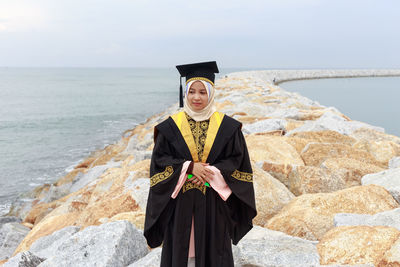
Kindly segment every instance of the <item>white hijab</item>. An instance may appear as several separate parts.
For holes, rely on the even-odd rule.
[[[184,99],[184,106],[183,108],[186,113],[192,118],[196,121],[201,121],[208,120],[211,116],[216,110],[214,103],[214,92],[215,94],[214,86],[210,83],[206,81],[200,80],[194,80],[189,82],[186,86],[185,94]],[[188,103],[188,99],[187,98],[190,87],[195,81],[199,81],[202,82],[206,89],[208,96],[208,102],[207,106],[203,109],[199,111],[196,111],[192,109]]]

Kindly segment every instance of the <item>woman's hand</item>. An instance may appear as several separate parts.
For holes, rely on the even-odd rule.
[[[210,181],[210,180],[209,176],[214,174],[214,172],[205,167],[209,165],[208,163],[203,163],[197,162],[193,164],[193,168],[192,173],[194,176],[191,180],[192,183],[200,185],[201,184],[205,184],[205,183]]]

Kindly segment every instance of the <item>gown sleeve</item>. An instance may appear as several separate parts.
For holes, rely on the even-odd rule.
[[[216,160],[213,165],[219,169],[232,193],[227,200],[223,210],[233,244],[236,245],[243,237],[253,227],[252,220],[257,214],[256,210],[253,183],[253,175],[249,156],[245,140],[240,128],[238,128],[233,134],[225,146],[222,152]]]
[[[150,187],[147,204],[144,231],[144,235],[150,248],[158,247],[162,242],[167,224],[173,213],[175,205],[175,200],[171,198],[171,196],[177,184],[181,171],[185,159],[177,158],[177,153],[175,153],[174,149],[164,135],[159,131],[156,137],[150,165]]]

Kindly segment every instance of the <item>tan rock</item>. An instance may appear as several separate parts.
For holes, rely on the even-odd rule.
[[[356,186],[361,185],[361,178],[367,174],[379,172],[383,170],[381,167],[371,164],[359,161],[355,159],[342,157],[343,158],[329,158],[322,163],[321,167],[330,169],[335,170],[345,170],[345,177],[346,187]]]
[[[34,225],[30,223],[26,222],[22,222],[21,224],[31,229],[32,229]]]
[[[257,212],[258,213],[253,222],[257,225],[264,226],[270,218],[279,212],[294,196],[283,184],[274,178],[270,174],[255,166],[253,168],[254,185],[256,202]]]
[[[98,158],[92,163],[92,167],[98,166],[100,165],[104,165],[112,159],[115,155],[111,154],[105,154],[103,155]]]
[[[301,110],[301,112],[299,118],[301,120],[315,120],[322,116],[325,112],[324,110]]]
[[[293,146],[300,155],[305,146],[309,143],[337,143],[351,145],[357,141],[354,138],[341,134],[335,131],[326,130],[322,131],[317,131],[301,132],[293,133],[291,136],[285,137],[285,141]]]
[[[378,267],[382,267],[387,266],[396,267],[400,266],[400,237],[392,246],[390,249],[391,250],[386,251],[383,257],[376,266]]]
[[[352,132],[351,136],[359,140],[365,139],[371,141],[391,141],[395,143],[400,145],[400,137],[384,133],[368,128],[360,128]]]
[[[272,130],[274,131],[262,132],[255,133],[255,135],[273,136],[282,136],[284,135],[284,131],[282,130]]]
[[[88,157],[90,158],[87,158],[83,161],[74,167],[75,169],[82,168],[89,168],[90,166],[96,158],[92,157]]]
[[[283,136],[284,140],[293,147],[295,148],[295,149],[298,153],[300,155],[302,151],[307,144],[311,142],[309,139],[294,137],[289,137]]]
[[[145,214],[143,211],[135,211],[133,212],[125,212],[117,214],[109,219],[108,222],[110,222],[120,220],[125,220],[129,221],[133,224],[139,229],[144,230]]]
[[[74,180],[78,173],[84,173],[89,169],[85,168],[75,168],[75,169],[69,172],[69,173],[62,177],[53,184],[56,186],[60,186],[65,184],[70,183]]]
[[[240,122],[245,124],[248,123],[248,124],[256,122],[260,120],[265,119],[263,116],[262,118],[255,116],[241,116],[243,117],[239,117],[241,118],[237,120],[241,121]]]
[[[39,223],[33,227],[33,228],[21,242],[15,251],[13,256],[20,252],[29,250],[30,247],[34,241],[41,237],[46,236],[50,234],[67,226],[74,225],[74,222],[79,215],[77,211],[74,213],[69,213],[56,216],[49,216],[44,219]]]
[[[321,164],[323,162],[329,158],[350,158],[355,159],[361,162],[372,164],[384,168],[385,164],[378,162],[372,155],[367,152],[363,150],[357,149],[345,144],[323,143],[308,143],[302,152],[301,157],[303,158],[305,165],[319,167]]]
[[[136,172],[133,175],[133,177],[138,178],[143,178],[150,177],[150,164],[151,160],[149,159],[145,159],[147,160],[140,161],[135,163],[135,164],[127,166],[127,170],[128,172],[132,171]]]
[[[294,133],[290,136],[293,137],[301,138],[306,139],[311,141],[309,142],[324,143],[337,143],[351,145],[355,143],[356,141],[355,139],[346,135],[341,134],[335,131],[327,130],[323,130],[325,131],[316,131],[300,132]]]
[[[297,128],[302,126],[303,124],[304,126],[304,122],[302,121],[291,120],[287,120],[287,123],[285,128],[287,132],[291,131]]]
[[[219,110],[220,110],[228,106],[232,106],[234,104],[231,101],[227,100],[223,102],[218,102],[215,104],[218,111]]]
[[[393,198],[388,191],[382,187],[373,185],[368,186],[358,186],[345,189],[331,193],[304,194],[291,200],[280,212],[268,221],[267,227],[273,230],[281,231],[293,236],[304,238],[311,240],[319,240],[329,230],[333,227],[333,218],[336,213],[346,213],[373,214],[384,211],[393,209],[400,206]]]
[[[395,143],[391,141],[382,140],[378,141],[372,141],[364,139],[357,141],[353,146],[353,147],[367,152],[373,156],[376,160],[382,163],[387,166],[390,159],[396,156],[400,156],[400,145]]]
[[[46,184],[41,185],[36,187],[32,192],[32,198],[40,199],[44,197],[47,193],[48,192],[51,185],[46,183]]]
[[[400,236],[400,231],[393,227],[381,226],[339,226],[326,233],[317,246],[318,251],[320,255],[320,263],[325,265],[332,264],[352,265],[361,264],[377,264],[382,261],[382,257],[384,254]],[[378,265],[381,266],[395,266],[393,265]]]
[[[297,166],[292,168],[292,169],[288,176],[288,184],[286,185],[293,194],[297,196],[308,193],[325,193],[337,191],[346,188],[345,179],[345,172],[340,170],[334,170],[326,169],[310,166]]]
[[[285,164],[304,165],[303,161],[300,156],[297,152],[292,146],[285,142],[283,138],[277,136],[273,136],[259,135],[251,134],[246,137],[246,142],[248,147],[251,160],[257,162],[261,161],[265,161],[278,164]]]
[[[288,189],[290,184],[289,181],[289,177],[288,177],[291,172],[293,168],[292,165],[286,164],[276,164],[265,161],[262,166],[262,169],[284,184]]]
[[[49,203],[39,203],[33,206],[27,215],[24,219],[24,222],[34,224],[38,222],[46,215],[52,211],[57,205],[56,201]]]

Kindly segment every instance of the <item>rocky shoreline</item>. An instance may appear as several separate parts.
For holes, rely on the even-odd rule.
[[[286,91],[274,84],[303,77],[319,77],[323,75],[339,75],[338,71],[319,73],[315,71],[254,71],[229,74],[216,82],[216,97],[218,110],[241,121],[254,171],[254,183],[258,213],[254,221],[255,227],[237,246],[233,246],[235,266],[400,266],[400,137],[384,134],[384,129],[351,119],[333,107],[326,107],[299,94]],[[4,266],[159,266],[161,248],[149,250],[142,234],[149,183],[149,166],[153,142],[153,127],[178,109],[176,104],[164,112],[151,117],[146,122],[126,131],[118,142],[92,154],[81,162],[69,173],[54,183],[40,186],[28,194],[33,201],[16,201],[6,216],[0,217],[0,263]],[[400,76],[400,70],[382,70],[364,74],[370,76]],[[347,75],[356,75],[356,71],[347,71]]]

